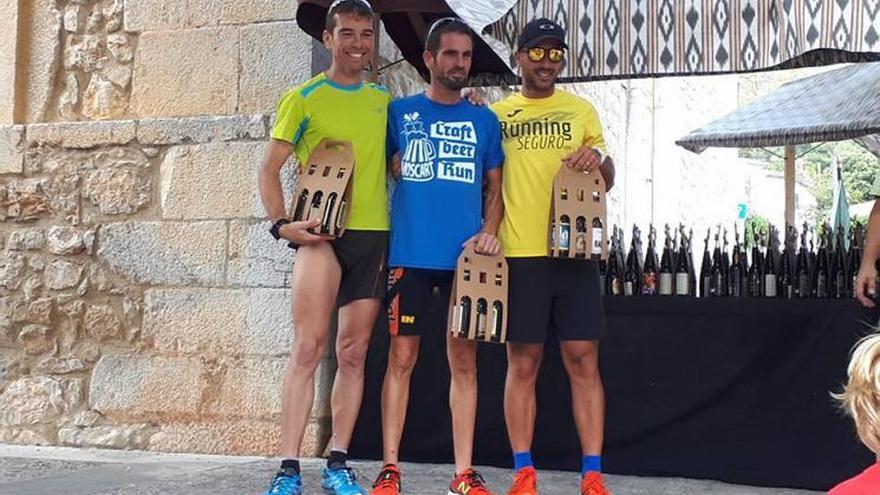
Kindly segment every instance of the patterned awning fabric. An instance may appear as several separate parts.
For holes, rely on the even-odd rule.
[[[877,143],[877,138],[868,136],[880,133],[880,62],[850,65],[849,66],[791,82],[772,93],[715,121],[677,141],[678,145],[697,153],[708,147],[758,147],[790,145],[861,138],[870,147],[870,143]]]
[[[569,82],[596,79],[743,72],[774,68],[788,68],[846,62],[880,60],[880,0],[480,0],[446,0],[450,7],[480,33],[501,58],[514,66],[511,56],[515,50],[516,37],[527,21],[539,17],[547,17],[567,28],[571,53],[561,79]]]

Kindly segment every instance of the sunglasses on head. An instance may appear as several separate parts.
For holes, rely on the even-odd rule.
[[[454,22],[459,21],[459,19],[455,17],[446,17],[435,20],[431,25],[427,32],[425,39],[427,40],[431,38],[434,31],[445,26]]]
[[[564,49],[560,48],[533,47],[526,50],[527,55],[530,61],[535,62],[540,62],[546,58],[547,58],[553,63],[558,63],[562,61],[565,53]]]

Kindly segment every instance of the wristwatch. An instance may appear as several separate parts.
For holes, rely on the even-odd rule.
[[[270,234],[274,237],[275,240],[279,240],[281,237],[279,231],[282,226],[291,222],[285,218],[280,218],[273,223],[269,230]]]

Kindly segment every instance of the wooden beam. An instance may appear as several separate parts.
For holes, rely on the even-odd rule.
[[[785,147],[785,169],[784,173],[785,191],[785,220],[786,226],[795,226],[795,173],[796,149],[794,145],[789,145]]]
[[[380,64],[379,60],[381,36],[381,18],[379,14],[374,14],[373,17],[374,43],[373,50],[371,54],[369,78],[369,81],[373,83],[378,83],[378,69]]]

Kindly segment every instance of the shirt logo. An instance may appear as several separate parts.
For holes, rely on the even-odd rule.
[[[421,182],[431,181],[435,178],[445,180],[472,184],[476,182],[476,158],[478,142],[475,125],[470,121],[438,121],[430,124],[429,133],[425,133],[425,126],[418,111],[404,114],[404,131],[401,133],[406,143],[401,158],[402,180]]]
[[[404,129],[403,134],[406,145],[401,160],[402,180],[425,182],[434,178],[434,172],[433,161],[436,155],[433,144],[424,130],[419,112],[413,112],[404,115]]]
[[[518,108],[507,114],[508,119],[509,118],[512,118],[516,116],[518,114],[524,110]]]

